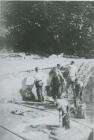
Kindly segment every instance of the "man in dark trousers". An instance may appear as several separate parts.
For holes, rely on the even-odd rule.
[[[38,67],[36,67],[35,70],[34,79],[35,77],[35,83],[36,89],[38,100],[39,102],[43,101],[43,87],[42,76],[40,72],[39,71]]]

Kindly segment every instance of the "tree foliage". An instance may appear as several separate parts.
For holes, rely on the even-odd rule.
[[[63,52],[66,54],[72,54],[83,55],[94,49],[94,2],[76,2],[53,1],[55,2],[49,1],[8,1],[7,1],[2,2],[6,10],[4,10],[4,18],[6,22],[6,25],[9,31],[9,33],[7,37],[12,43],[16,51],[29,51],[33,53],[46,54],[58,53]]]

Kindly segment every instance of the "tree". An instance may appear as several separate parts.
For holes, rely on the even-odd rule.
[[[72,54],[83,55],[89,51],[94,49],[94,20],[93,16],[94,12],[94,3],[92,2],[66,2],[62,1],[60,2],[54,1],[56,2],[48,1],[27,1],[29,2],[23,1],[9,1],[5,2],[5,1],[1,3],[5,6],[4,14],[4,18],[6,22],[6,25],[9,31],[9,35],[7,37],[12,42],[14,47],[16,51],[30,51],[33,53],[46,54],[50,54],[54,53],[57,54],[61,52],[63,52],[66,54]]]

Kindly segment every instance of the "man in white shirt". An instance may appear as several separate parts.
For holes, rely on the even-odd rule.
[[[41,73],[39,71],[37,66],[35,69],[35,71],[34,76],[36,89],[37,94],[38,98],[38,101],[43,101],[43,93],[42,95],[43,89],[43,85],[42,78],[43,78]]]
[[[77,71],[77,69],[75,65],[74,66],[74,61],[71,61],[70,68],[70,77],[72,82],[75,82]]]

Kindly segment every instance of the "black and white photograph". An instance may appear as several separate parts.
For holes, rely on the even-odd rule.
[[[67,0],[63,1],[45,0],[39,1],[35,0],[28,0],[30,1],[22,0],[0,0],[0,140],[94,140],[94,1],[75,1]]]

